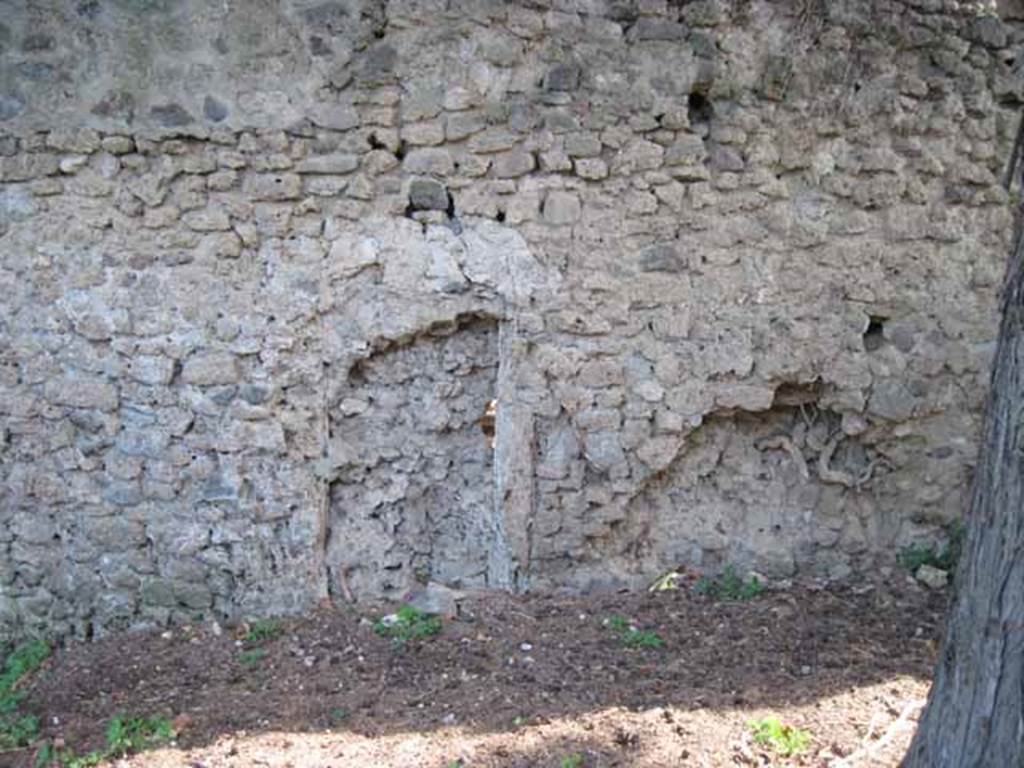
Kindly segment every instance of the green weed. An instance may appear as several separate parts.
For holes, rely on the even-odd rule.
[[[907,570],[913,574],[921,565],[927,565],[954,573],[960,558],[966,538],[966,529],[962,521],[957,520],[947,528],[947,540],[941,550],[937,550],[934,546],[927,546],[915,544],[902,548],[897,557],[898,563]]]
[[[584,756],[579,753],[574,753],[562,759],[561,764],[561,768],[581,768],[584,764]]]
[[[62,768],[92,768],[103,762],[106,758],[103,754],[97,751],[93,751],[83,755],[76,755],[72,752],[60,753],[58,761]]]
[[[250,626],[248,631],[243,638],[243,642],[249,644],[256,644],[274,639],[283,633],[283,628],[279,621],[273,620],[259,620],[253,622]]]
[[[348,718],[349,714],[347,710],[343,708],[337,707],[331,709],[328,715],[329,720],[332,726],[336,726],[338,725]]]
[[[811,734],[807,731],[783,724],[776,717],[767,717],[757,721],[752,721],[748,724],[752,732],[754,741],[759,744],[770,748],[781,757],[789,757],[805,750],[810,744],[812,740]]]
[[[720,577],[714,579],[706,577],[699,579],[694,588],[699,593],[717,600],[747,601],[758,597],[764,592],[764,587],[756,577],[751,577],[748,581],[744,581],[736,572],[731,564],[724,571]]]
[[[56,750],[51,743],[47,742],[41,746],[37,752],[34,764],[34,768],[46,768],[59,760]]]
[[[90,768],[106,761],[125,757],[131,754],[160,746],[173,740],[176,734],[169,719],[161,716],[151,717],[129,717],[120,712],[109,723],[106,732],[106,748],[102,751],[95,750],[79,756],[71,749],[59,751],[48,744],[40,751],[36,761],[37,768],[56,764],[64,768]]]
[[[267,655],[267,651],[261,648],[257,648],[243,651],[239,654],[239,659],[240,663],[247,667],[252,668],[256,667]]]
[[[391,638],[393,645],[397,648],[405,646],[410,640],[420,640],[437,635],[442,631],[443,625],[440,617],[427,614],[412,606],[407,605],[401,607],[391,620],[382,619],[375,623],[373,629],[379,636]]]
[[[605,620],[604,624],[618,634],[622,645],[628,648],[655,649],[664,647],[665,643],[662,637],[653,631],[640,629],[632,625],[629,620],[621,616],[611,616]]]
[[[32,742],[38,734],[39,728],[38,718],[31,715],[19,715],[18,709],[25,694],[16,690],[19,685],[39,668],[51,653],[50,646],[45,641],[37,640],[18,646],[6,658],[3,671],[0,675],[0,749],[12,749],[24,746]]]
[[[630,628],[630,623],[628,619],[622,616],[617,615],[608,618],[606,622],[609,627],[614,631],[620,633],[627,632]]]
[[[638,630],[632,628],[622,635],[621,639],[624,646],[631,648],[655,649],[664,647],[665,641],[656,632],[645,630]]]
[[[109,723],[106,734],[108,756],[122,757],[131,753],[145,750],[170,741],[174,738],[175,733],[170,720],[164,717],[143,718],[139,717],[126,717],[122,714],[118,714]]]

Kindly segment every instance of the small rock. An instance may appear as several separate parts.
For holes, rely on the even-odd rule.
[[[240,374],[237,359],[229,353],[221,352],[204,352],[195,354],[185,362],[182,372],[182,381],[187,384],[202,386],[229,384],[236,382]]]
[[[919,567],[915,575],[918,581],[935,590],[944,588],[948,585],[949,579],[949,574],[947,571],[925,564]]]
[[[677,22],[650,17],[644,17],[639,20],[630,31],[630,37],[639,41],[671,41],[684,39],[687,32],[686,26]]]
[[[643,272],[658,272],[679,273],[685,269],[685,262],[679,253],[675,245],[671,243],[659,243],[642,250],[639,257],[639,269]]]
[[[209,120],[213,122],[222,122],[228,115],[228,110],[227,106],[211,95],[207,95],[204,100],[203,108],[204,116]]]
[[[449,205],[449,197],[445,186],[438,182],[427,179],[416,179],[411,182],[409,189],[409,203],[414,210],[433,210],[446,211]]]
[[[158,105],[151,108],[150,115],[157,123],[164,127],[180,127],[188,124],[192,122],[192,116],[180,104],[173,103],[162,105]]]
[[[62,158],[59,162],[59,169],[62,174],[74,174],[83,167],[88,162],[88,157],[84,155],[73,155]]]
[[[358,112],[352,107],[348,105],[338,104],[334,105],[323,105],[312,118],[313,123],[321,127],[342,131],[351,129],[359,125],[360,119]]]
[[[548,91],[575,91],[579,86],[581,75],[581,68],[574,63],[560,63],[551,68],[544,77],[544,88]]]
[[[495,156],[492,167],[497,178],[516,178],[532,171],[536,166],[536,159],[532,153],[519,151],[511,151]]]
[[[346,174],[358,168],[358,158],[354,155],[346,153],[332,153],[328,154],[309,157],[298,164],[295,169],[296,173],[315,174]]]
[[[423,148],[409,152],[402,163],[404,168],[408,173],[435,176],[445,176],[454,172],[454,162],[448,150],[443,148]]]
[[[548,193],[543,205],[543,216],[545,221],[550,224],[560,225],[571,224],[578,220],[581,214],[581,204],[579,198],[573,192],[553,191]]]
[[[533,650],[533,645],[527,642],[523,642],[525,643],[520,644],[520,650],[524,652],[528,652]]]

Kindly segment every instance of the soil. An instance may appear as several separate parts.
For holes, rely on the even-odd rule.
[[[947,598],[901,581],[890,585],[837,589],[795,587],[742,602],[719,602],[687,590],[593,594],[587,597],[480,595],[462,603],[458,617],[446,619],[441,634],[398,647],[374,632],[372,623],[390,608],[378,605],[328,606],[305,618],[281,620],[282,633],[257,644],[239,641],[247,626],[222,627],[210,621],[160,632],[111,636],[59,650],[30,684],[26,708],[41,718],[44,737],[82,752],[103,748],[107,722],[117,714],[172,717],[179,734],[171,745],[119,760],[117,766],[210,768],[255,766],[361,768],[392,766],[438,768],[489,766],[575,768],[606,766],[893,766],[906,748],[927,693]],[[808,731],[814,740],[806,751],[785,759],[752,739],[749,721],[769,716]],[[626,648],[611,619],[619,615],[665,639],[662,648]],[[0,754],[0,765],[32,765],[33,750]],[[242,653],[258,646],[266,653],[256,660]]]

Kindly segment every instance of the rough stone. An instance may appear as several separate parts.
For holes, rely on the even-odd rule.
[[[581,205],[577,195],[569,192],[552,191],[548,193],[544,200],[542,214],[545,221],[550,224],[560,225],[571,224],[579,220],[581,213]]]
[[[254,201],[281,201],[298,199],[302,192],[302,180],[298,174],[288,173],[284,174],[258,174],[246,176],[243,186],[249,197]]]
[[[236,383],[240,376],[240,370],[237,358],[229,353],[215,352],[202,352],[194,355],[185,361],[182,368],[181,378],[183,383],[201,386],[219,385]]]
[[[356,169],[359,165],[359,160],[357,156],[345,153],[333,153],[326,155],[321,155],[310,157],[297,164],[294,168],[295,172],[309,174],[346,174]]]
[[[170,384],[175,370],[175,361],[165,357],[152,355],[140,355],[132,359],[128,367],[129,375],[135,380],[143,384],[163,386]]]
[[[561,63],[553,66],[545,73],[543,84],[545,89],[549,91],[575,91],[579,86],[581,78],[581,69],[576,63]]]
[[[575,160],[573,164],[576,174],[582,178],[597,181],[607,178],[609,174],[609,170],[607,164],[602,160],[598,158],[581,158]]]
[[[70,374],[48,380],[43,392],[47,400],[55,404],[78,408],[89,408],[104,411],[111,411],[118,407],[119,399],[117,387],[111,382],[97,376],[82,374]]]
[[[683,271],[686,265],[684,260],[680,254],[677,245],[672,243],[661,243],[646,248],[640,253],[639,264],[641,272],[662,272],[677,273]]]
[[[630,31],[630,36],[634,39],[640,41],[675,41],[685,39],[687,32],[685,25],[668,20],[645,16],[638,20]]]
[[[316,125],[333,130],[346,131],[359,126],[360,122],[359,114],[353,107],[345,105],[323,105],[313,113],[312,120]]]
[[[160,126],[171,128],[184,126],[190,124],[193,120],[192,116],[185,108],[178,104],[174,103],[155,106],[149,111],[151,116]]]
[[[204,99],[203,106],[203,113],[205,118],[212,122],[218,123],[223,121],[229,116],[229,110],[227,106],[218,99],[208,94]]]
[[[403,168],[408,174],[446,176],[453,173],[455,169],[454,162],[449,151],[445,149],[424,148],[411,151],[405,158],[403,162]]]
[[[923,564],[917,570],[915,574],[916,579],[931,589],[936,590],[945,588],[949,582],[949,573],[946,571],[927,564]]]
[[[410,183],[409,192],[409,203],[415,210],[431,210],[446,211],[449,206],[449,197],[448,192],[442,183],[427,179],[415,179]]]
[[[206,209],[204,210],[191,211],[183,217],[184,224],[190,229],[200,232],[207,232],[222,231],[230,229],[230,219],[226,211],[215,209]]]
[[[492,160],[493,173],[499,178],[514,178],[523,176],[536,168],[536,160],[533,154],[528,152],[515,151],[496,155]]]

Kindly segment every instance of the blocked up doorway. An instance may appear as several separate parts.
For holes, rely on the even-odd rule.
[[[346,457],[330,490],[327,542],[327,561],[330,593],[399,598],[416,583],[431,580],[458,587],[483,586],[486,582],[488,554],[495,540],[492,422],[487,409],[494,399],[498,369],[498,326],[493,319],[470,316],[377,351],[351,368],[346,386],[328,414],[331,440]]]

